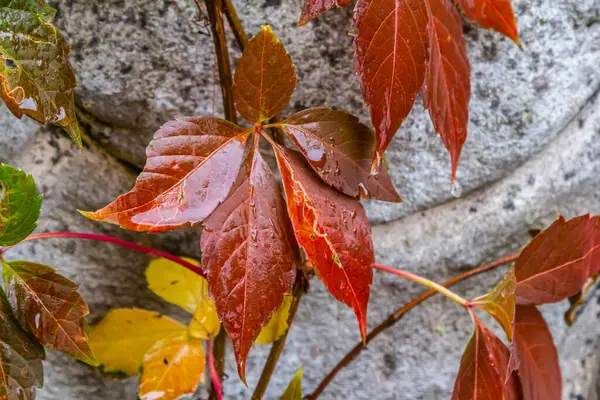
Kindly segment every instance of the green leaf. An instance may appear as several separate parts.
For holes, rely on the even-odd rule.
[[[58,273],[52,267],[25,261],[15,261],[11,262],[2,262],[4,283],[8,298],[19,323],[30,332],[46,347],[67,353],[80,360],[94,366],[99,365],[88,343],[88,326],[85,318],[89,313],[88,306],[77,291],[78,285]]]
[[[302,389],[302,378],[303,368],[301,367],[296,373],[288,386],[282,396],[280,400],[303,400]]]
[[[42,196],[37,194],[35,183],[32,176],[5,164],[0,164],[0,246],[9,246],[14,245],[25,239],[37,226],[37,222],[40,212]]]
[[[0,287],[0,399],[11,399],[30,400],[35,398],[35,387],[41,388],[43,383],[43,373],[42,360],[46,357],[43,347],[21,328],[13,315],[3,290]]]
[[[43,124],[52,123],[62,126],[80,148],[82,146],[80,128],[76,118],[73,89],[77,86],[75,77],[68,59],[69,46],[60,33],[49,21],[52,13],[39,2],[32,0],[0,0],[1,4],[6,3],[0,10],[0,95],[11,112],[20,119],[24,114]]]
[[[35,14],[44,19],[45,21],[50,22],[54,19],[56,13],[55,9],[49,6],[42,1],[38,0],[0,0],[0,8],[7,8],[17,10],[27,11]]]

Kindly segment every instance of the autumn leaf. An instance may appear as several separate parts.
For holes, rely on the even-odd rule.
[[[181,335],[164,339],[155,344],[144,357],[142,374],[139,385],[139,396],[141,400],[176,400],[185,395],[193,394],[199,382],[204,382],[205,358],[204,351],[200,340]]]
[[[600,273],[596,273],[595,275],[588,279],[583,288],[575,294],[569,297],[569,301],[570,305],[569,309],[565,313],[564,318],[567,325],[571,326],[575,322],[576,313],[578,309],[584,302],[585,297],[589,290],[598,280]]]
[[[370,225],[363,207],[358,200],[340,193],[324,183],[304,162],[298,153],[275,145],[274,147],[286,195],[287,208],[292,221],[297,241],[304,249],[317,274],[334,297],[354,309],[363,338],[366,336],[366,315],[372,277],[372,270],[371,266],[374,262],[374,254],[370,234]]]
[[[521,45],[518,37],[516,20],[513,11],[510,0],[457,0],[457,3],[468,18],[478,23],[485,28],[493,29],[508,37],[518,45]]]
[[[455,383],[452,400],[492,400],[517,399],[515,392],[516,388],[513,376],[505,386],[506,375],[509,361],[509,352],[505,345],[491,332],[484,326],[478,318],[472,315],[474,323],[474,333],[470,340],[460,361],[460,368]]]
[[[69,354],[76,358],[93,366],[97,367],[98,363],[89,345],[87,334],[88,326],[85,318],[89,313],[88,306],[77,291],[78,285],[58,273],[52,267],[25,261],[13,261],[11,262],[2,262],[4,283],[9,301],[20,324],[29,331],[46,347]]]
[[[292,379],[290,383],[282,395],[281,400],[303,400],[302,387],[302,380],[303,368],[300,368],[296,373]]]
[[[42,360],[46,357],[43,347],[21,328],[14,317],[7,300],[4,292],[0,287],[0,398],[7,399],[31,400],[35,398],[36,388],[41,388],[43,384],[43,373]]]
[[[268,120],[279,113],[288,104],[296,84],[295,68],[289,55],[283,45],[277,38],[269,26],[262,26],[261,31],[249,41],[241,57],[237,62],[232,90],[236,108],[243,118],[253,124]]]
[[[189,325],[189,335],[198,339],[208,339],[217,336],[220,330],[221,326],[213,299],[208,299],[208,301],[203,301],[197,308]]]
[[[252,344],[292,287],[296,275],[295,256],[295,244],[291,235],[291,228],[279,186],[258,150],[259,135],[255,135],[254,148],[245,159],[231,194],[205,222],[201,242],[205,270],[208,276],[210,290],[214,298],[219,317],[232,342],[241,379],[245,379],[245,360]]]
[[[489,294],[470,301],[469,303],[489,313],[501,325],[505,332],[509,341],[512,341],[515,321],[515,296],[516,280],[514,266],[512,266],[500,282]]]
[[[271,318],[266,326],[265,325],[256,339],[256,343],[263,344],[270,344],[281,338],[288,328],[288,322],[293,296],[285,296],[283,301]]]
[[[299,21],[297,26],[302,26],[311,20],[317,17],[326,11],[332,8],[345,6],[351,3],[352,0],[304,0],[304,7]]]
[[[519,375],[523,391],[523,400],[560,400],[562,396],[562,381],[558,356],[551,334],[540,312],[533,306],[517,306],[515,332],[515,342],[520,361]]]
[[[435,130],[439,133],[444,144],[449,151],[452,165],[452,181],[455,180],[461,150],[467,136],[468,110],[471,89],[470,82],[470,68],[465,45],[460,17],[451,0],[430,0],[426,2],[429,22],[427,26],[429,41],[429,56],[427,64],[423,94],[424,105],[429,111]]]
[[[187,330],[186,326],[168,317],[155,312],[132,308],[134,309],[113,309],[98,322],[90,328],[90,345],[95,353],[103,371],[107,373],[119,373],[129,375],[134,375],[138,373],[142,364],[145,353],[157,342],[165,338],[184,335]]]
[[[585,284],[588,279],[600,271],[600,216],[592,217],[588,214],[567,221],[561,216],[548,228],[535,237],[522,251],[515,264],[515,271],[517,280],[516,299],[518,304],[527,305],[538,305],[561,301],[577,293]]]
[[[427,13],[424,0],[359,0],[354,19],[354,24],[357,31],[354,41],[355,53],[355,69],[360,78],[364,98],[370,109],[371,118],[376,134],[376,145],[373,162],[373,170],[379,170],[384,152],[403,121],[411,110],[415,99],[423,85],[427,52]]]
[[[36,186],[32,176],[5,164],[0,164],[0,246],[9,246],[17,244],[29,236],[37,226],[37,220],[40,214],[42,196],[37,194]]]
[[[192,117],[179,119],[167,123],[158,130],[146,151],[147,162],[133,189],[102,209],[95,212],[82,212],[85,216],[91,219],[112,223],[131,230],[157,232],[175,229],[196,224],[203,221],[227,196],[236,177],[243,158],[245,145],[249,132],[224,120],[211,117]]]
[[[375,141],[372,132],[354,116],[345,112],[333,110],[329,108],[314,108],[302,111],[286,119],[282,124],[283,129],[296,145],[305,157],[311,166],[324,181],[338,190],[350,196],[394,202],[401,202],[402,200],[394,188],[386,166],[378,175],[370,175],[370,169],[375,147]]]
[[[80,148],[82,146],[80,128],[76,118],[73,91],[77,84],[75,77],[68,59],[69,47],[60,33],[50,22],[54,14],[52,9],[35,0],[0,0],[0,95],[11,112],[20,119],[24,114],[43,124],[52,123],[63,127]]]

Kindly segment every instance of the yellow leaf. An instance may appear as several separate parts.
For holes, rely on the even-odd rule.
[[[185,334],[187,327],[179,322],[155,312],[139,309],[113,309],[99,322],[90,328],[90,345],[102,367],[103,371],[107,373],[122,373],[133,375],[138,373],[146,352],[158,341],[170,336]]]
[[[281,400],[303,400],[302,389],[302,378],[303,368],[300,368],[296,373],[281,398]]]
[[[268,324],[264,326],[256,340],[256,343],[263,344],[269,344],[279,339],[286,331],[288,327],[288,321],[290,309],[292,302],[292,296],[285,296],[283,301],[271,318]]]
[[[205,278],[172,261],[163,258],[159,258],[150,262],[146,270],[146,277],[148,284],[150,290],[165,300],[181,307],[190,313],[194,313],[203,300],[208,299],[208,284]],[[187,258],[183,258],[188,262],[200,266],[199,262],[193,259]]]
[[[220,323],[218,318],[213,300],[209,299],[205,299],[200,305],[195,312],[189,326],[189,332],[192,337],[199,339],[207,339],[216,336],[220,330]]]
[[[145,355],[143,363],[143,371],[139,386],[139,396],[141,400],[175,400],[182,396],[194,393],[199,382],[204,383],[205,357],[201,341],[185,335],[160,340]]]

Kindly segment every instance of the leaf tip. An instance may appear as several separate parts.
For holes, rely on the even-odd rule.
[[[382,168],[383,160],[382,153],[378,150],[376,150],[374,155],[373,158],[371,166],[371,175],[376,175],[380,173]]]

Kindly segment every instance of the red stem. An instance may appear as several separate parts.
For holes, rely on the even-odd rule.
[[[223,392],[222,387],[217,369],[215,365],[215,361],[213,351],[213,340],[212,336],[208,341],[208,349],[207,347],[209,369],[212,383],[217,400],[222,400],[223,396]]]
[[[176,263],[206,278],[204,271],[199,267],[179,257],[163,251],[140,245],[117,238],[105,235],[89,233],[65,232],[49,232],[31,235],[21,242],[22,243],[40,239],[61,238],[72,238],[89,240],[112,243],[140,252],[153,255],[167,259]],[[13,247],[0,248],[0,257],[3,252]]]

